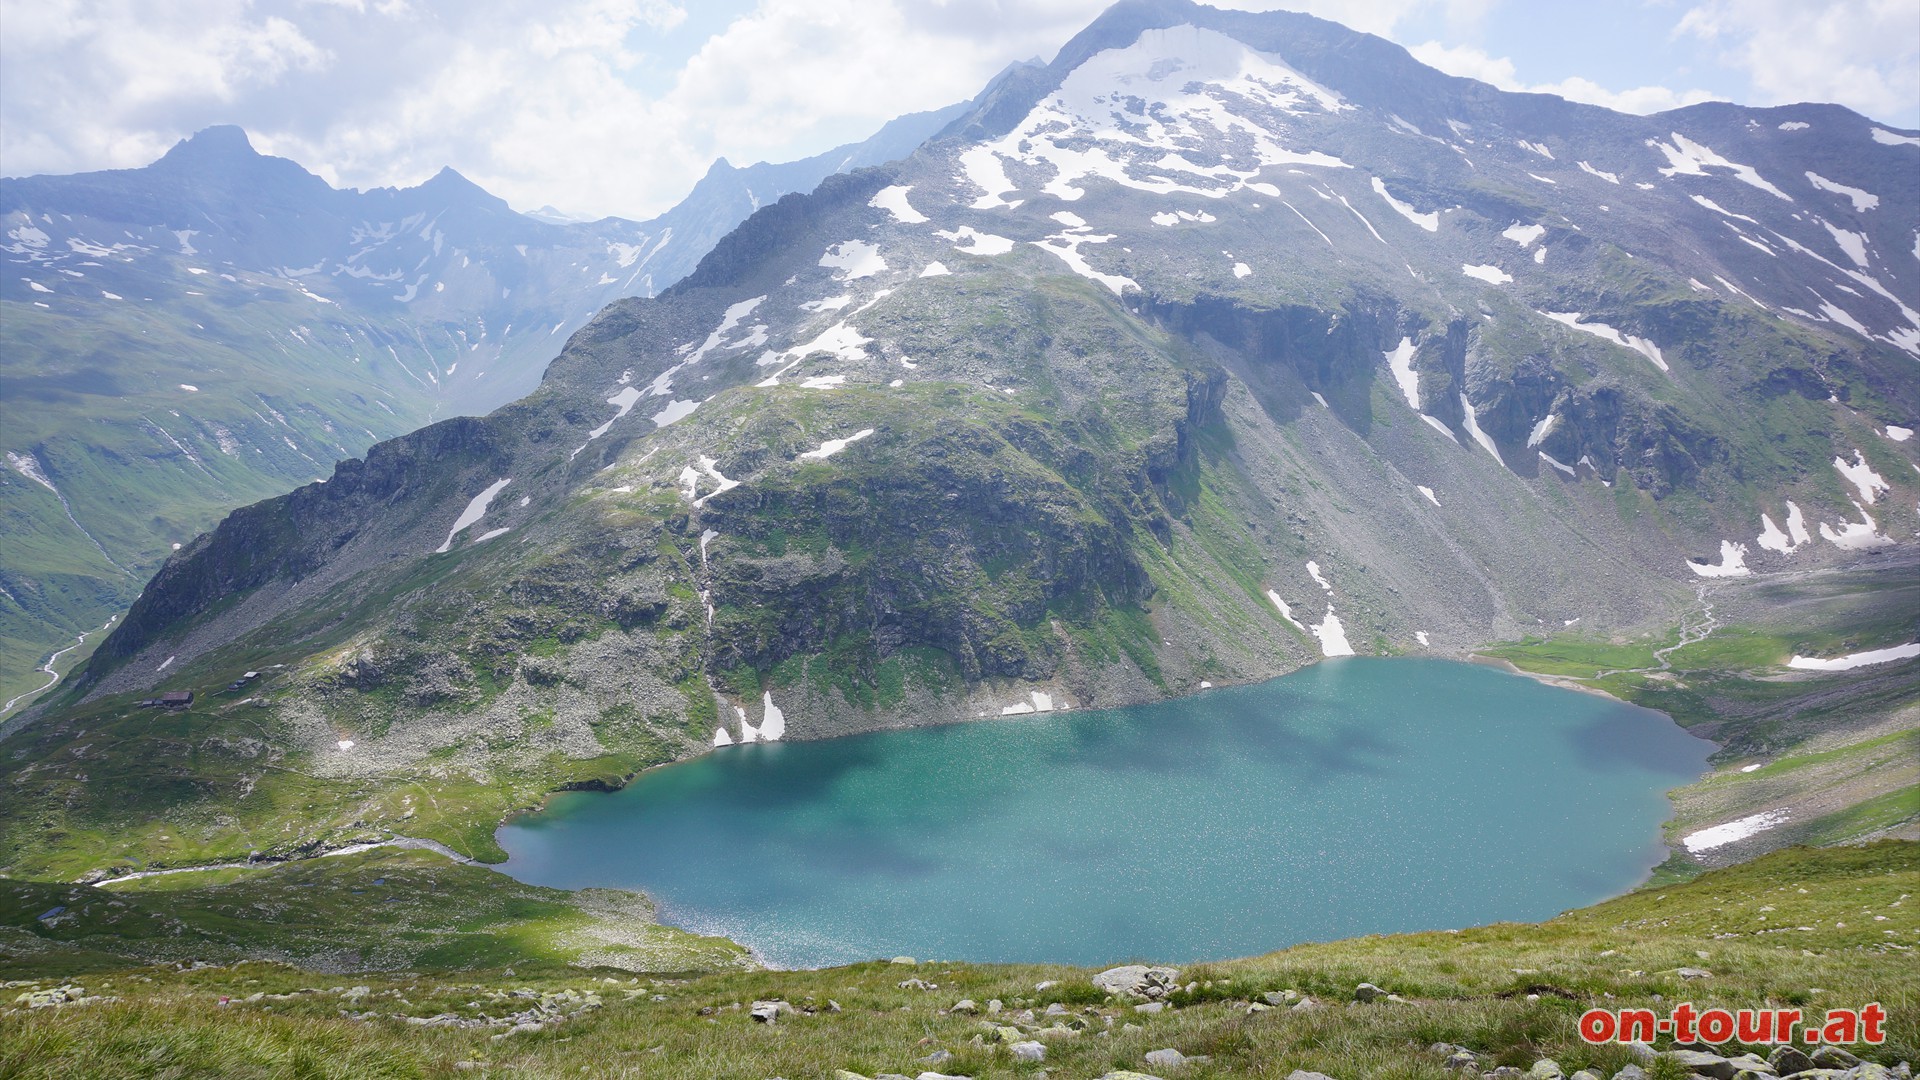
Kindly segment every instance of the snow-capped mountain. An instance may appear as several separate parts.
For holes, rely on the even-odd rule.
[[[768,732],[804,739],[889,726],[1153,700],[1348,654],[1460,656],[1483,644],[1578,625],[1601,635],[1675,626],[1702,586],[1761,572],[1852,563],[1906,567],[1920,521],[1920,265],[1920,139],[1834,106],[1702,106],[1641,118],[1440,75],[1389,43],[1302,15],[1222,12],[1179,0],[1120,3],[1045,64],[1011,70],[937,138],[900,163],[842,175],[760,209],[659,298],[616,300],[567,342],[535,393],[484,418],[441,422],[341,465],[328,481],[237,513],[169,559],[60,708],[122,709],[151,688],[214,684],[267,655],[299,672],[265,707],[283,748],[356,783],[564,782],[621,753],[683,755]]]
[[[449,168],[413,189],[337,190],[292,161],[259,155],[238,127],[207,128],[144,169],[0,180],[0,298],[4,388],[0,424],[11,468],[0,471],[6,550],[0,557],[0,703],[47,680],[30,668],[123,608],[166,553],[234,507],[327,475],[335,462],[440,417],[488,411],[529,391],[567,336],[615,297],[651,294],[688,273],[712,244],[766,200],[811,187],[830,172],[898,158],[953,117],[958,108],[900,118],[868,140],[801,161],[736,168],[722,161],[673,209],[650,221],[551,222],[520,214]]]

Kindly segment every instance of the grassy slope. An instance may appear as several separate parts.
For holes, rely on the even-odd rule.
[[[1574,1024],[1585,1007],[1776,1006],[1821,1009],[1880,1001],[1892,1016],[1887,1045],[1852,1049],[1886,1063],[1913,1059],[1920,1044],[1920,971],[1910,954],[1920,942],[1920,845],[1887,841],[1867,847],[1785,850],[1686,884],[1643,890],[1544,922],[1298,946],[1262,957],[1186,967],[1181,979],[1201,984],[1160,1015],[1144,1015],[1091,989],[1088,971],[1050,966],[872,963],[819,971],[741,972],[635,979],[623,971],[569,971],[533,958],[552,941],[537,913],[519,924],[520,972],[435,973],[422,955],[411,972],[344,979],[259,963],[181,971],[179,966],[96,972],[73,980],[110,1003],[0,1012],[0,1076],[454,1076],[456,1062],[483,1062],[521,1077],[831,1077],[836,1069],[917,1074],[939,1048],[956,1055],[937,1070],[976,1077],[1036,1074],[988,1040],[980,1018],[947,1011],[961,997],[1009,1004],[999,1021],[1042,1027],[1017,1015],[1059,1001],[1087,1025],[1085,1033],[1051,1039],[1046,1066],[1054,1076],[1094,1077],[1114,1068],[1142,1068],[1146,1051],[1166,1046],[1214,1058],[1182,1076],[1282,1077],[1299,1067],[1341,1076],[1449,1077],[1438,1058],[1419,1049],[1439,1040],[1469,1046],[1492,1064],[1528,1065],[1541,1056],[1610,1073],[1628,1061],[1624,1049],[1582,1045]],[[502,1000],[501,991],[522,987],[541,993],[595,991],[606,1004],[541,1031],[493,1039],[504,1027],[421,1029],[402,1017],[505,1015],[530,999]],[[205,927],[217,889],[154,884],[127,899]],[[341,862],[333,877],[436,874],[447,887],[479,888],[423,855]],[[317,870],[312,864],[264,872],[228,885],[227,905],[249,903]],[[823,1010],[760,1026],[735,1004],[776,997]],[[1291,988],[1328,1004],[1319,1010],[1247,1013],[1250,999]],[[1358,981],[1370,981],[1404,996],[1407,1004],[1345,1005]],[[31,965],[64,977],[72,968],[48,952]],[[378,919],[365,919],[362,941],[391,937]],[[1712,978],[1683,983],[1676,968],[1707,967]],[[911,977],[939,987],[932,991],[898,985]],[[367,892],[333,894],[348,907]],[[473,959],[498,963],[506,949]]]
[[[194,281],[206,295],[176,292],[163,305],[101,300],[76,302],[55,313],[7,303],[8,394],[0,398],[0,419],[11,451],[32,454],[72,506],[71,521],[54,493],[11,470],[0,476],[0,527],[9,540],[0,571],[12,597],[0,596],[0,637],[9,647],[0,659],[0,702],[44,682],[26,673],[48,653],[127,606],[175,543],[184,543],[235,508],[329,475],[335,462],[432,419],[438,390],[424,378],[431,363],[402,324],[344,317],[262,278],[227,284],[211,276]],[[390,341],[414,356],[414,376],[385,350]]]
[[[516,966],[536,971],[592,964],[646,971],[709,970],[741,963],[745,951],[721,939],[704,938],[655,923],[650,902],[640,895],[609,890],[564,891],[521,884],[500,874],[424,852],[377,848],[368,852],[245,869],[211,870],[134,880],[102,888],[18,880],[0,880],[0,973],[66,974],[164,961],[232,962],[266,956],[318,971],[454,970]]]
[[[1668,831],[1674,839],[1705,825],[1780,806],[1794,810],[1790,822],[1765,834],[1763,844],[1831,843],[1913,829],[1920,818],[1920,661],[1911,660],[1836,673],[1793,672],[1784,665],[1794,655],[1829,657],[1901,644],[1920,638],[1920,573],[1905,563],[1714,585],[1706,594],[1724,624],[1707,637],[1671,652],[1669,671],[1632,671],[1658,667],[1654,652],[1677,644],[1680,631],[1648,636],[1568,634],[1536,638],[1483,651],[1530,672],[1593,687],[1673,716],[1678,722],[1722,743],[1713,775],[1673,793],[1677,814]],[[1752,856],[1756,848],[1729,848],[1709,861]]]

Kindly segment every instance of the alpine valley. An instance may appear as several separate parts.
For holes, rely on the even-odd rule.
[[[308,1042],[336,1075],[369,1075],[355,1023],[421,1076],[512,1063],[527,1075],[822,1076],[884,1072],[1099,1076],[1168,1045],[1195,1055],[1180,1075],[1446,1075],[1466,1064],[1624,1069],[1628,1050],[1579,1042],[1576,1003],[1728,993],[1727,1002],[1912,1000],[1920,752],[1920,138],[1834,105],[1700,105],[1643,118],[1442,75],[1386,41],[1300,14],[1227,12],[1178,0],[1122,0],[1044,63],[1018,65],[869,168],[827,166],[723,235],[675,285],[657,223],[540,224],[447,173],[414,190],[342,193],[216,129],[136,173],[9,182],[8,350],[45,358],[33,417],[9,388],[8,439],[25,447],[4,498],[39,546],[9,543],[6,590],[96,589],[60,633],[96,627],[165,542],[180,542],[74,675],[5,725],[0,862],[13,894],[0,960],[31,974],[199,959],[409,972],[341,995],[279,965],[164,972],[122,988],[158,1046],[217,1057],[220,1035],[180,1003],[233,987],[293,1076]],[[498,826],[561,790],[621,788],[641,771],[729,746],[1157,702],[1349,655],[1489,660],[1658,710],[1717,745],[1711,774],[1675,792],[1660,887],[1538,925],[1318,945],[1125,988],[1065,969],[961,965],[745,973],[739,947],[654,924],[642,896],[542,889],[496,876]],[[274,200],[312,199],[328,216],[195,196],[229,215],[202,228],[175,211],[181,179],[270,171]],[[77,1062],[105,1029],[85,1017],[19,1029]],[[578,967],[689,975],[582,994]],[[1920,1032],[1908,1007],[1878,1061],[1911,1061]],[[216,507],[312,478],[187,537]],[[1316,1013],[1300,996],[1350,1000],[1365,979],[1384,1000]],[[419,894],[384,908],[372,877]],[[1688,1075],[1683,1059],[1659,1058],[1647,1075]]]
[[[680,204],[649,222],[538,220],[518,213],[450,169],[409,190],[338,191],[289,160],[259,156],[238,127],[208,128],[144,169],[0,181],[5,259],[14,270],[0,283],[1,417],[8,467],[0,471],[0,716],[50,680],[39,668],[50,652],[73,654],[99,641],[102,624],[123,612],[167,554],[238,506],[326,477],[337,462],[440,417],[487,412],[530,391],[564,339],[614,297],[648,295],[688,274],[707,251],[763,201],[812,187],[830,172],[899,158],[952,118],[958,108],[898,119],[870,139],[797,162],[735,168],[722,159]]]

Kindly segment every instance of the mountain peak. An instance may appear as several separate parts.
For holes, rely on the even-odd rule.
[[[436,198],[445,202],[483,205],[491,208],[510,209],[507,203],[449,166],[444,167],[414,190],[433,194]]]
[[[175,144],[160,160],[176,164],[210,162],[227,162],[257,158],[261,156],[251,143],[244,129],[235,125],[217,125],[205,128]]]

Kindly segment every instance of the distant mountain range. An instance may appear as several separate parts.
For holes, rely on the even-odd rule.
[[[870,139],[800,161],[736,168],[720,160],[676,207],[650,221],[559,221],[521,214],[448,168],[414,189],[337,190],[291,161],[258,155],[238,127],[207,128],[144,169],[0,180],[1,252],[11,270],[0,282],[0,441],[10,467],[0,471],[0,704],[48,680],[32,668],[125,608],[164,556],[233,508],[327,475],[336,462],[439,417],[486,412],[531,390],[568,335],[614,298],[649,295],[686,275],[711,246],[763,202],[813,186],[830,173],[902,157],[964,107],[896,119]]]

